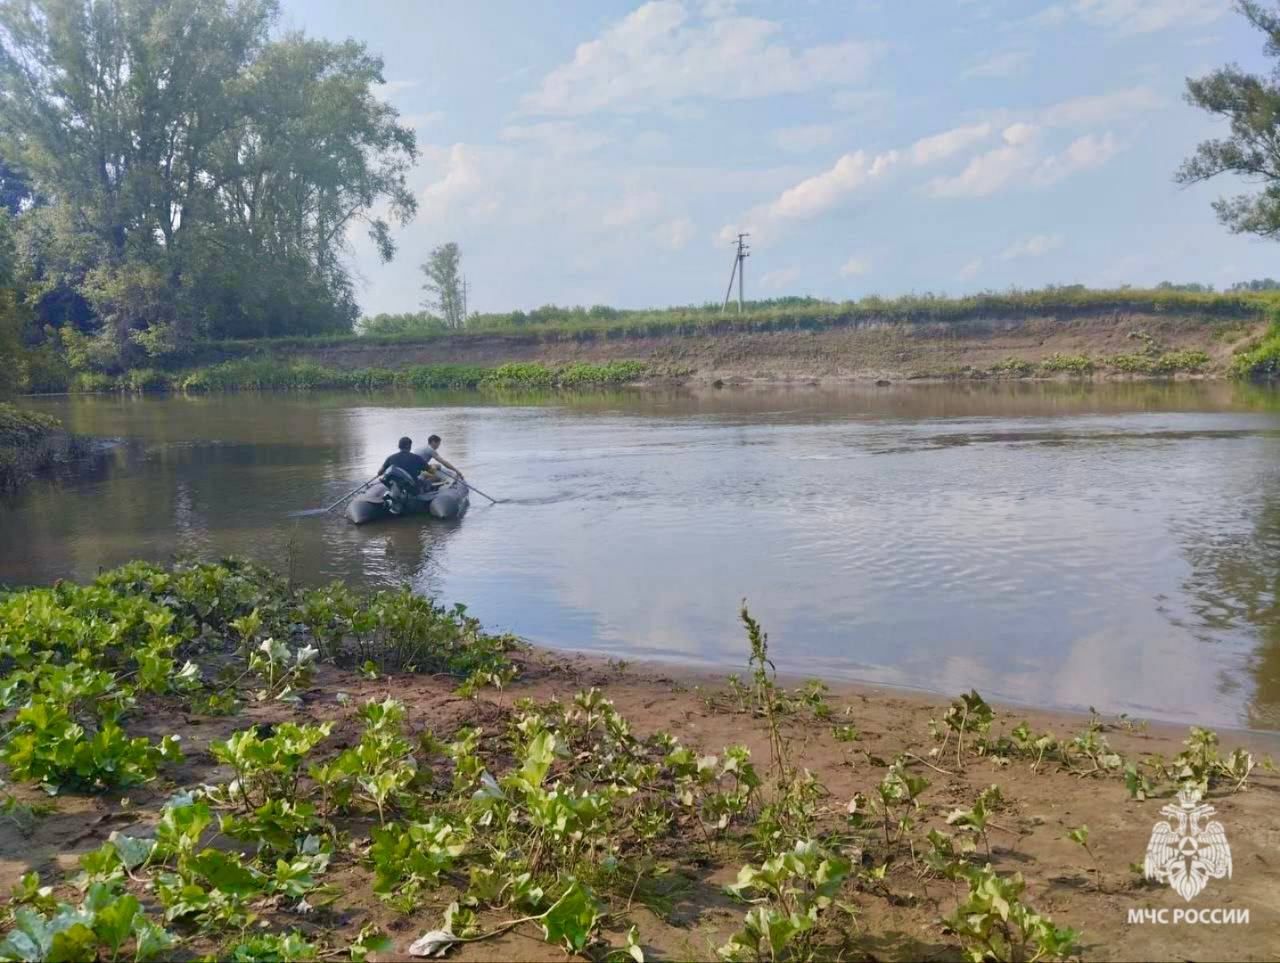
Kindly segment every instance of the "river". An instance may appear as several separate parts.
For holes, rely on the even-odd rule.
[[[955,692],[975,687],[990,699],[1224,726],[1280,728],[1280,391],[1232,384],[981,384],[488,396],[476,394],[253,394],[206,396],[81,396],[30,400],[82,434],[119,440],[76,477],[43,481],[0,505],[0,582],[23,584],[82,578],[131,558],[240,554],[292,569],[296,579],[377,587],[405,583],[448,602],[462,601],[488,626],[560,648],[741,670],[747,646],[736,616],[743,597],[770,634],[772,655],[784,673]],[[443,452],[501,505],[476,497],[460,522],[410,518],[356,528],[341,515],[291,519],[289,512],[327,503],[369,476],[403,433],[421,443],[432,431],[444,436]]]

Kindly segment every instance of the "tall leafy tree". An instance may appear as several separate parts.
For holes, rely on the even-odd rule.
[[[0,0],[0,152],[28,175],[49,202],[22,215],[22,251],[41,308],[55,324],[77,319],[96,329],[105,360],[180,350],[195,336],[251,335],[348,328],[357,316],[345,256],[349,229],[363,221],[384,258],[392,256],[391,223],[412,217],[415,205],[404,178],[416,154],[413,135],[372,91],[382,80],[382,62],[355,42],[335,44],[290,34],[274,39],[270,33],[278,14],[276,0]]]
[[[29,177],[22,171],[0,157],[0,206],[11,215],[16,215],[38,201]]]
[[[465,318],[460,271],[460,251],[456,242],[449,242],[434,249],[430,254],[428,261],[420,267],[426,277],[423,288],[427,295],[423,306],[437,313],[448,328],[461,328],[465,323]]]
[[[1235,233],[1251,233],[1273,238],[1280,236],[1280,64],[1270,77],[1247,73],[1232,63],[1198,79],[1187,79],[1187,98],[1190,103],[1230,121],[1230,136],[1202,142],[1176,173],[1176,180],[1184,185],[1206,181],[1222,174],[1236,174],[1259,185],[1259,191],[1218,199],[1213,205],[1220,221]],[[1238,0],[1237,9],[1266,37],[1265,50],[1269,57],[1280,60],[1280,10],[1269,9],[1255,0]]]

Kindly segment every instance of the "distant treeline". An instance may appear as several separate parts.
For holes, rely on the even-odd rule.
[[[757,330],[836,326],[878,321],[923,323],[1123,311],[1233,317],[1258,317],[1273,307],[1280,308],[1280,285],[1266,280],[1240,284],[1228,292],[1214,292],[1208,285],[1164,285],[1151,289],[1091,289],[1082,285],[1050,286],[1042,289],[987,292],[960,297],[926,293],[887,298],[874,295],[838,303],[811,297],[786,297],[745,302],[742,316],[733,307],[726,313],[719,302],[650,309],[621,309],[603,305],[589,307],[548,305],[527,312],[477,313],[470,315],[463,332],[480,333],[525,331],[551,337],[638,336],[734,329]],[[429,312],[380,315],[364,318],[357,327],[357,336],[374,339],[430,338],[454,333]]]

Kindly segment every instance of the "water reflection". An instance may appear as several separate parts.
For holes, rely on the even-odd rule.
[[[1280,728],[1280,475],[1280,395],[1269,389],[1229,384],[1034,385],[1006,383],[816,390],[478,395],[255,395],[196,398],[65,398],[40,402],[80,432],[123,439],[99,470],[73,481],[43,484],[0,508],[0,582],[82,577],[133,557],[165,558],[182,551],[244,554],[294,568],[299,579],[379,586],[412,583],[418,591],[469,604],[488,624],[552,644],[721,665],[744,660],[736,606],[745,595],[770,632],[783,670],[952,691],[973,686],[1005,700]],[[433,431],[445,437],[445,452],[485,489],[510,501],[492,508],[478,499],[460,523],[409,518],[357,528],[336,517],[289,519],[288,512],[330,502],[368,476],[404,433],[422,440]]]

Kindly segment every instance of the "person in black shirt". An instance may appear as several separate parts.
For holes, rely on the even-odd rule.
[[[379,470],[379,475],[383,474],[391,467],[397,467],[409,474],[416,484],[420,473],[427,467],[427,460],[412,452],[412,440],[408,437],[402,437],[399,441],[398,446],[399,450],[386,458]]]

